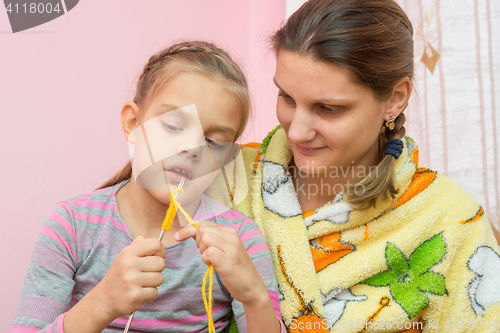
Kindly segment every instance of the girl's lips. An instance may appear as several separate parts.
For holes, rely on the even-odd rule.
[[[189,183],[190,181],[191,180],[186,177],[183,177],[179,174],[175,172],[172,172],[168,170],[164,170],[165,173],[169,184],[179,184],[182,178],[186,179],[185,180],[185,184]]]
[[[303,147],[298,144],[295,144],[296,147],[298,151],[302,153],[307,155],[312,154],[323,149],[324,149],[324,147],[316,148],[309,148]]]

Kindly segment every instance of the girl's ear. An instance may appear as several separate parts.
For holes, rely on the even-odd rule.
[[[122,109],[121,114],[121,123],[123,132],[128,142],[132,144],[135,144],[136,135],[135,131],[134,131],[138,124],[139,108],[134,102],[129,101],[125,103]]]
[[[395,118],[397,118],[401,112],[405,110],[408,104],[411,95],[412,89],[412,85],[411,81],[407,76],[396,83],[391,96],[389,99],[387,108],[385,113],[384,118],[387,122],[391,118],[391,114]]]

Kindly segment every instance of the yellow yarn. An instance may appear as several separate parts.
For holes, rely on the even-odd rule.
[[[169,230],[170,229],[174,218],[175,218],[176,212],[176,208],[175,204],[170,204],[169,208],[168,208],[166,216],[162,225],[162,229],[167,230]],[[173,199],[173,198],[172,194],[170,197],[171,203]]]
[[[212,300],[213,278],[213,265],[210,265],[204,276],[203,283],[202,291],[203,297],[204,302],[208,317],[208,323],[209,333],[216,333],[212,317]],[[208,302],[207,299],[205,290],[206,288],[206,281],[207,277],[210,273],[209,288],[209,293]]]
[[[212,300],[213,278],[213,265],[210,265],[204,276],[202,289],[203,299],[207,313],[208,317],[208,323],[209,333],[216,333],[215,329],[212,316]],[[200,229],[199,228],[189,215],[185,212],[180,203],[175,200],[174,196],[177,191],[183,192],[183,189],[179,188],[171,193],[170,200],[170,205],[167,211],[165,219],[162,225],[162,229],[166,230],[170,229],[178,208],[181,211],[190,224],[192,224],[196,229]],[[206,289],[206,280],[208,275],[210,275],[209,284],[209,295],[207,300],[205,289]]]

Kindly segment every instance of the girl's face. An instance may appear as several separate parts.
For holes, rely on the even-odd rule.
[[[358,174],[360,168],[378,164],[378,137],[385,118],[390,119],[387,110],[389,102],[380,102],[376,100],[371,90],[352,81],[348,70],[342,67],[321,62],[282,49],[278,54],[276,71],[274,80],[279,89],[277,105],[277,116],[286,133],[293,153],[295,166],[308,174],[319,174],[334,166],[339,171],[349,172],[354,166]]]
[[[167,204],[170,193],[176,189],[181,179],[185,177],[184,192],[178,200],[182,203],[187,203],[199,197],[217,175],[217,170],[233,156],[236,146],[233,141],[241,123],[241,112],[235,97],[222,88],[222,83],[197,74],[181,73],[165,83],[140,120],[135,132],[135,144],[133,172],[137,184],[146,189],[159,201]],[[169,186],[169,192],[165,192],[165,181]]]

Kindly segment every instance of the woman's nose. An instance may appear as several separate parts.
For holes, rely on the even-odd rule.
[[[316,134],[314,125],[314,121],[313,114],[308,110],[300,108],[297,108],[294,113],[293,117],[292,117],[288,131],[288,140],[296,142],[303,142],[313,140]]]

